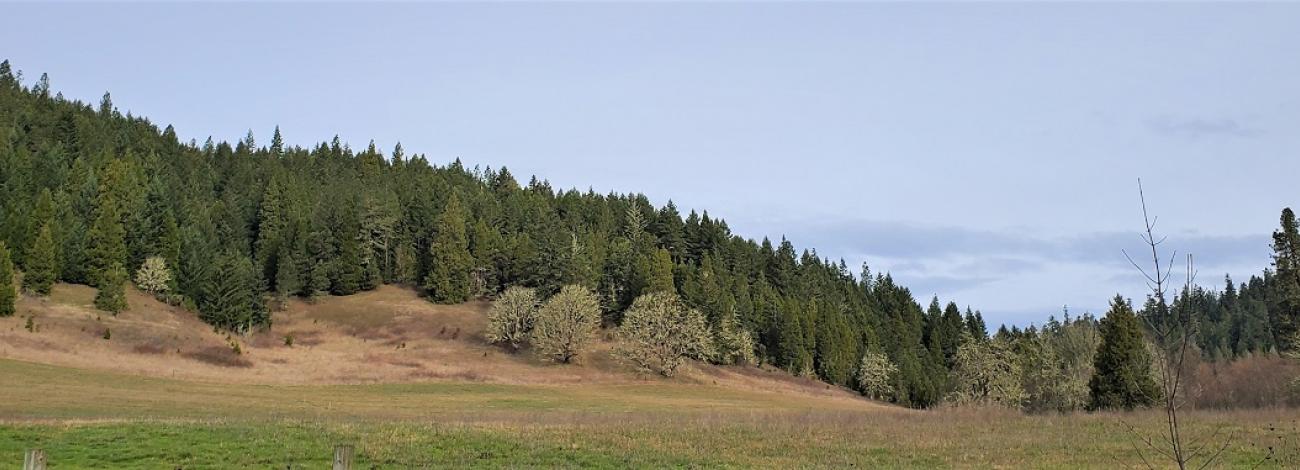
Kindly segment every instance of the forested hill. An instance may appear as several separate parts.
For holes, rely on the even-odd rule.
[[[822,260],[811,250],[798,251],[790,241],[748,240],[731,233],[724,220],[693,212],[683,216],[672,203],[656,208],[641,194],[603,194],[556,189],[537,177],[521,185],[507,169],[465,169],[458,161],[442,166],[397,148],[386,154],[371,145],[358,153],[337,139],[309,148],[286,146],[277,128],[267,143],[255,141],[252,133],[240,142],[180,143],[170,125],[161,130],[147,119],[116,111],[107,92],[98,107],[52,94],[45,76],[25,87],[6,61],[0,71],[0,186],[2,238],[20,270],[66,282],[95,285],[136,272],[149,257],[161,257],[173,275],[174,298],[214,326],[242,332],[269,324],[276,300],[291,296],[346,295],[391,282],[424,288],[431,301],[449,304],[494,294],[511,285],[533,286],[545,297],[567,284],[583,284],[598,293],[607,327],[618,324],[622,311],[643,291],[672,289],[716,324],[735,320],[752,333],[758,358],[797,374],[813,374],[833,384],[851,385],[857,362],[868,349],[884,352],[899,367],[894,400],[916,407],[935,403],[946,388],[949,364],[963,332],[985,336],[981,315],[950,305],[940,314],[927,316],[908,290],[881,274],[853,275],[843,261]]]

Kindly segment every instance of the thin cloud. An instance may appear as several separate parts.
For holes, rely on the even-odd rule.
[[[1097,232],[1068,237],[1036,237],[1018,233],[968,229],[960,227],[923,226],[901,222],[879,221],[846,221],[788,223],[803,229],[787,235],[794,241],[816,247],[823,256],[858,256],[868,258],[886,258],[900,260],[909,271],[924,271],[928,266],[927,260],[950,260],[954,258],[975,258],[968,268],[1006,272],[1032,269],[1045,262],[1066,262],[1097,265],[1111,268],[1128,266],[1121,249],[1138,256],[1145,247],[1137,232]],[[1267,265],[1269,258],[1269,240],[1267,235],[1211,235],[1195,233],[1170,234],[1161,248],[1171,252],[1196,254],[1199,265],[1216,266]]]
[[[1243,123],[1235,119],[1229,118],[1211,118],[1162,116],[1148,120],[1146,124],[1149,129],[1159,134],[1183,138],[1197,139],[1205,137],[1225,136],[1234,137],[1255,137],[1263,134],[1263,130]]]

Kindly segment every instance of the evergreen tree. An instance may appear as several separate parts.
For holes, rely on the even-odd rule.
[[[671,256],[668,250],[664,249],[659,249],[654,251],[649,264],[650,269],[645,289],[642,293],[667,292],[672,293],[676,292],[673,273],[673,264]]]
[[[1281,228],[1273,233],[1273,261],[1276,271],[1273,278],[1275,293],[1271,314],[1272,330],[1277,343],[1284,351],[1291,351],[1300,346],[1291,342],[1300,331],[1300,227],[1291,208],[1284,208],[1280,220]]]
[[[366,274],[365,269],[364,250],[358,237],[360,229],[355,223],[355,219],[345,214],[340,226],[335,230],[336,235],[334,239],[337,245],[336,255],[330,262],[330,292],[335,295],[349,295],[360,291],[364,286]]]
[[[50,294],[53,283],[56,281],[58,269],[57,250],[48,221],[41,226],[27,257],[27,266],[23,279],[23,289],[30,293],[40,296],[46,296]]]
[[[499,231],[489,226],[484,219],[479,218],[475,224],[471,245],[471,252],[474,263],[473,275],[474,295],[483,295],[500,290],[502,277],[508,261],[505,257],[504,248],[504,241]]]
[[[97,293],[94,299],[94,304],[97,309],[111,313],[115,315],[128,308],[125,287],[128,278],[125,268],[119,263],[114,263],[101,275]]]
[[[246,256],[233,250],[228,250],[219,257],[213,269],[213,273],[203,290],[202,297],[199,307],[200,315],[206,322],[219,327],[242,333],[250,331],[256,327],[269,325],[269,315],[262,297],[257,273],[251,260]]]
[[[125,229],[122,223],[120,213],[114,200],[108,196],[108,192],[102,192],[96,218],[88,231],[87,267],[88,279],[92,285],[97,287],[103,282],[105,274],[115,265],[120,267],[126,264],[128,255],[125,243]]]
[[[1119,296],[1112,300],[1110,310],[1101,320],[1099,325],[1101,341],[1094,360],[1094,374],[1089,383],[1091,409],[1119,409],[1130,410],[1154,404],[1160,396],[1157,385],[1151,373],[1151,360],[1143,334],[1141,325],[1129,302]]]
[[[16,311],[16,307],[17,291],[14,285],[14,270],[9,251],[4,242],[0,242],[0,317],[6,317],[14,315]]]
[[[275,292],[280,301],[286,300],[291,296],[298,294],[302,289],[302,277],[299,271],[299,264],[293,255],[293,250],[286,245],[281,245],[277,259],[277,270],[275,274]]]
[[[283,152],[283,140],[279,126],[277,125],[274,130],[271,145],[269,150],[273,156],[281,156]]]
[[[473,261],[469,251],[466,229],[466,215],[458,196],[453,193],[449,199],[438,222],[430,249],[431,263],[430,272],[424,283],[431,299],[438,303],[459,303],[469,299],[471,288],[471,271],[473,267]]]

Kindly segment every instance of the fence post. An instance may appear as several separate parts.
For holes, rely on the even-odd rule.
[[[333,470],[351,470],[354,453],[354,447],[350,445],[336,445],[334,449]]]
[[[44,451],[40,449],[28,449],[25,454],[23,469],[26,470],[46,470],[46,456]]]

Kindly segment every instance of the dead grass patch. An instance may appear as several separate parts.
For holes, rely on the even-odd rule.
[[[139,354],[149,354],[154,355],[165,354],[168,348],[157,342],[148,342],[150,343],[137,344],[132,349],[133,352]]]
[[[192,351],[183,352],[182,356],[205,363],[225,367],[232,367],[245,368],[252,367],[253,363],[241,355],[235,354],[229,347],[213,346],[209,346]]]

